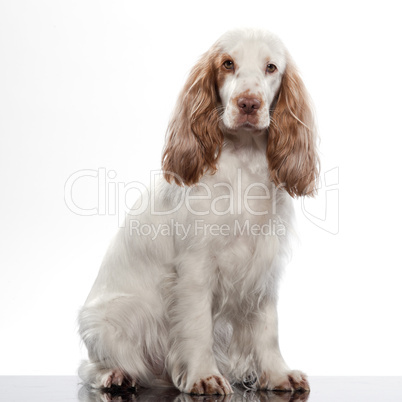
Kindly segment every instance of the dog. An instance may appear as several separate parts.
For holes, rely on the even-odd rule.
[[[254,390],[309,391],[307,375],[286,365],[279,349],[277,307],[279,279],[289,256],[294,217],[293,197],[315,195],[319,166],[316,129],[310,99],[289,52],[278,37],[264,30],[238,29],[225,33],[200,59],[191,71],[178,100],[168,127],[162,161],[162,173],[148,192],[134,204],[107,252],[94,285],[79,315],[79,333],[88,350],[88,360],[82,363],[79,372],[82,379],[96,389],[116,386],[166,387],[174,385],[182,392],[196,394],[232,394],[232,384],[239,383]]]

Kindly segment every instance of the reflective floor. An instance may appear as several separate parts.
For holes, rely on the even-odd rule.
[[[0,376],[1,401],[56,402],[78,401],[82,402],[135,401],[161,401],[165,402],[216,401],[234,402],[243,401],[284,402],[395,402],[402,401],[402,377],[310,377],[311,392],[302,394],[279,393],[275,394],[270,392],[251,392],[236,387],[234,394],[226,397],[214,396],[193,396],[182,394],[174,389],[161,391],[143,389],[135,393],[117,394],[109,394],[94,392],[80,385],[78,378],[73,376]]]

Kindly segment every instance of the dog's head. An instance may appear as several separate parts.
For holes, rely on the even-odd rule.
[[[312,195],[315,190],[315,184],[318,173],[318,161],[315,144],[316,138],[313,115],[307,92],[285,47],[277,37],[268,32],[256,30],[236,30],[225,33],[202,57],[192,70],[181,94],[168,129],[167,138],[162,164],[166,179],[170,182],[173,178],[177,184],[191,185],[197,183],[206,171],[215,172],[225,135],[242,136],[268,135],[267,152],[269,173],[272,181],[278,186],[282,186],[291,196]]]

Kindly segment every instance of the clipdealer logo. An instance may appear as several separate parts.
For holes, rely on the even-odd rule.
[[[267,215],[269,227],[254,227],[249,221],[250,229],[245,223],[246,232],[252,234],[258,232],[262,234],[270,232],[281,236],[281,221],[277,214],[277,201],[278,189],[273,186],[269,188],[263,183],[250,183],[246,188],[242,187],[241,168],[237,173],[237,180],[235,187],[228,183],[215,183],[212,189],[202,182],[197,185],[197,189],[202,189],[202,193],[193,194],[194,187],[180,187],[180,193],[175,205],[165,210],[158,209],[155,197],[158,179],[162,176],[162,170],[150,171],[150,182],[148,186],[138,181],[124,182],[117,180],[117,172],[103,167],[98,169],[83,169],[71,174],[65,182],[64,191],[64,197],[67,208],[76,215],[85,216],[102,215],[117,216],[118,226],[125,227],[128,221],[132,232],[142,235],[173,233],[182,238],[186,238],[186,230],[193,230],[197,228],[182,228],[180,233],[179,226],[170,224],[170,228],[164,227],[147,227],[148,223],[143,223],[137,218],[146,212],[152,215],[172,215],[181,208],[185,208],[196,217],[212,214],[217,216],[228,215],[240,215],[245,212],[251,215]],[[301,198],[301,209],[304,216],[314,225],[328,233],[336,235],[339,231],[339,168],[337,167],[326,171],[319,180],[318,197],[314,199]],[[89,183],[97,189],[92,193],[91,206],[84,207],[77,199],[80,187]],[[224,237],[228,230],[224,224],[217,227],[205,221],[201,226],[200,221],[197,230],[194,234],[201,233],[201,227],[213,236],[218,233]],[[262,199],[269,201],[270,211],[259,211],[253,210],[253,201]],[[204,206],[209,205],[203,210],[195,210],[193,201],[205,200]],[[242,233],[240,220],[234,223],[238,233]],[[225,209],[220,208],[221,204],[226,205]],[[259,195],[252,192],[256,189]],[[133,205],[133,199],[137,200]]]

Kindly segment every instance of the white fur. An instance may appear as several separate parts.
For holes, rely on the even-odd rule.
[[[144,386],[168,386],[172,383],[182,391],[189,392],[197,381],[212,375],[225,377],[231,383],[257,379],[257,387],[263,375],[270,379],[263,387],[271,389],[288,381],[289,375],[302,379],[300,372],[291,372],[282,358],[278,344],[276,309],[279,279],[289,251],[289,236],[292,232],[293,209],[291,198],[284,190],[275,188],[268,178],[266,152],[267,135],[265,130],[269,124],[269,108],[278,90],[286,64],[286,50],[278,39],[270,34],[251,31],[233,31],[220,38],[221,47],[236,59],[237,74],[227,79],[219,92],[224,110],[222,122],[225,138],[216,174],[204,174],[199,184],[190,188],[167,183],[162,177],[153,190],[156,211],[171,211],[167,214],[153,213],[150,207],[139,215],[134,214],[140,200],[126,218],[125,227],[120,229],[106,254],[97,278],[79,317],[80,333],[88,350],[89,358],[80,368],[80,376],[94,387],[109,386],[114,373],[121,384],[121,371],[135,383]],[[231,99],[248,89],[263,99],[265,109],[259,111],[259,122],[255,129],[236,127],[235,119],[237,111]],[[267,56],[279,67],[275,75],[263,74]],[[264,225],[268,233],[256,233]],[[151,227],[152,235],[144,234]]]

